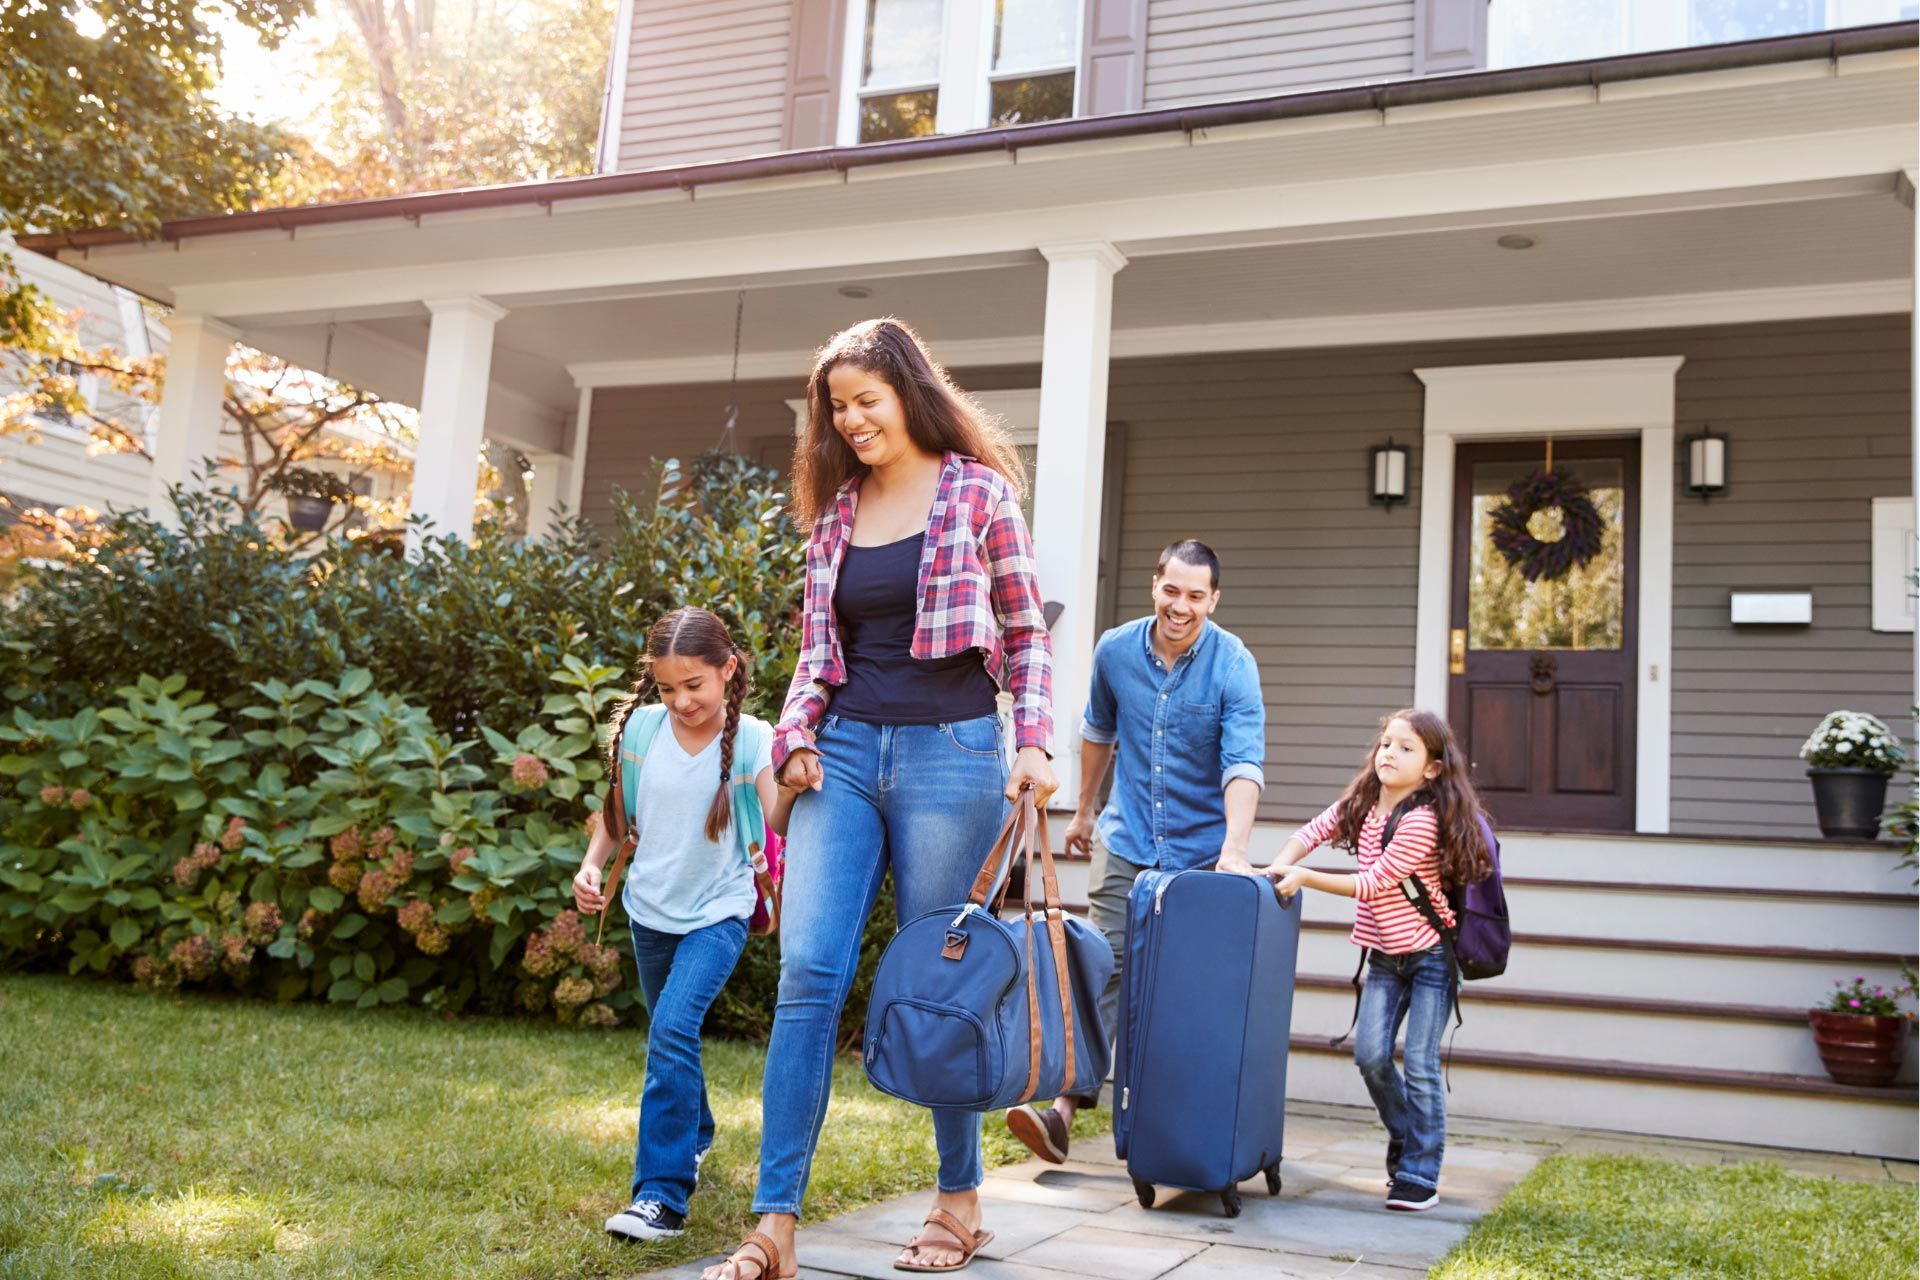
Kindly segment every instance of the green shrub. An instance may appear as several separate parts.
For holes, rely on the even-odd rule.
[[[521,542],[484,529],[471,545],[440,539],[405,560],[369,543],[337,542],[302,560],[221,493],[178,494],[178,530],[134,514],[119,515],[72,562],[28,573],[0,625],[0,666],[11,711],[0,737],[0,962],[126,976],[157,986],[212,986],[277,997],[522,1012],[609,1025],[638,1002],[614,962],[629,946],[623,925],[597,947],[570,906],[571,882],[603,784],[598,728],[659,613],[684,602],[716,609],[755,659],[754,711],[776,718],[795,659],[803,542],[784,515],[778,475],[730,455],[710,455],[685,468],[663,463],[652,502],[618,499],[610,538],[572,521],[547,540]],[[763,1038],[771,1024],[779,957],[771,940],[755,939],[715,1015],[720,1029]],[[888,900],[869,929],[848,1026],[858,1026],[873,963],[892,926]]]

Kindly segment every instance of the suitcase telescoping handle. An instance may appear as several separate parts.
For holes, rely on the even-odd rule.
[[[1032,786],[1024,786],[972,887],[968,902],[985,907],[1009,850],[1024,863],[1023,886],[1029,1025],[1029,1076],[1019,1102],[1024,1103],[1036,1095],[1039,1086],[1044,1024],[1040,1014],[1038,986],[1033,954],[1035,853],[1039,855],[1043,900],[1041,905],[1060,1003],[1064,1038],[1063,1080],[1070,1083],[1075,1079],[1074,1023],[1063,909],[1044,811],[1038,808]],[[996,913],[1004,901],[1006,889],[1004,884],[992,907]]]

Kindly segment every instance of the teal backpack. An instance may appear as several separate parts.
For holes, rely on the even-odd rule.
[[[729,828],[753,870],[757,899],[749,924],[750,934],[761,935],[777,933],[784,866],[783,840],[768,828],[752,771],[768,730],[757,721],[743,717],[737,730],[731,786],[732,821]],[[625,722],[602,811],[610,833],[619,843],[612,868],[605,882],[610,894],[621,885],[626,861],[635,847],[639,776],[651,744],[666,722],[667,709],[657,704],[637,709]]]

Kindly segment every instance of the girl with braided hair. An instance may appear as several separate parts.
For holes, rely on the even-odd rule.
[[[639,678],[611,715],[610,757],[618,763],[623,786],[607,800],[622,807],[635,844],[620,896],[629,918],[634,956],[650,1017],[631,1204],[605,1224],[610,1235],[642,1241],[681,1235],[700,1164],[713,1140],[714,1124],[705,1089],[700,1034],[704,1017],[739,961],[757,898],[746,839],[733,828],[732,788],[751,784],[774,831],[783,833],[792,795],[777,789],[771,763],[772,729],[742,709],[750,686],[751,660],[734,642],[723,620],[703,608],[681,608],[662,616],[649,633]],[[617,843],[604,820],[596,826],[573,886],[578,910],[595,915],[608,905],[603,870]]]

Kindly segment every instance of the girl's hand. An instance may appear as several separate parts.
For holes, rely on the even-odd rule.
[[[1283,901],[1290,900],[1300,889],[1304,883],[1308,873],[1306,868],[1297,864],[1281,868],[1271,868],[1262,873],[1274,881],[1278,894]]]
[[[1006,786],[1005,795],[1010,802],[1017,802],[1022,789],[1030,785],[1034,789],[1036,806],[1044,810],[1050,798],[1058,790],[1058,783],[1045,752],[1038,747],[1028,746],[1019,749]]]
[[[600,867],[585,862],[580,868],[573,880],[573,889],[577,909],[583,914],[594,915],[600,913],[605,905],[605,896],[602,889],[602,875]]]
[[[798,748],[792,752],[779,774],[778,781],[781,788],[797,794],[810,789],[817,791],[822,787],[823,773],[818,752],[810,748]]]

